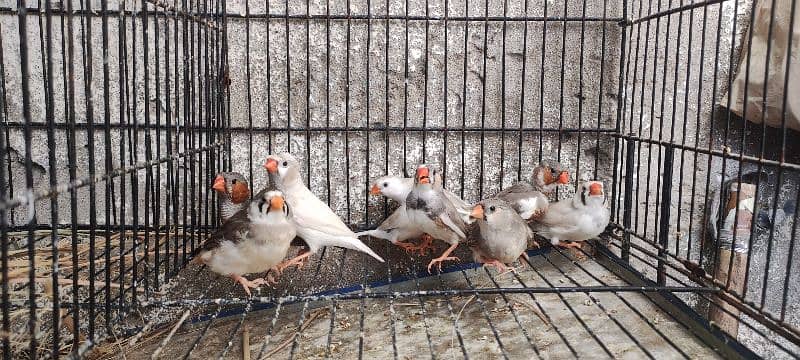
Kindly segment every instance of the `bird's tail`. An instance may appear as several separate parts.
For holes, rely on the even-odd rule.
[[[353,237],[338,237],[333,241],[335,246],[346,248],[363,252],[371,256],[381,262],[385,260],[375,253],[372,249],[357,238]]]
[[[355,235],[356,237],[367,236],[389,240],[391,239],[391,235],[387,232],[379,229],[375,229],[373,230],[368,230],[356,233]]]

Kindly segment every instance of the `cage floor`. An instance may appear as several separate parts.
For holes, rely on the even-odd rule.
[[[259,311],[242,311],[210,320],[183,323],[174,335],[169,337],[171,326],[146,334],[134,345],[120,345],[95,352],[96,357],[124,357],[128,359],[146,359],[158,348],[162,358],[219,358],[242,359],[245,337],[249,345],[250,359],[273,358],[383,358],[533,358],[708,358],[719,356],[688,330],[638,292],[561,292],[557,293],[511,293],[471,295],[467,293],[445,296],[414,296],[397,298],[362,298],[299,302]],[[576,261],[572,254],[558,250],[531,257],[530,264],[514,273],[498,274],[494,269],[472,268],[371,288],[370,291],[402,292],[420,290],[582,286],[627,285],[624,281],[592,259]]]

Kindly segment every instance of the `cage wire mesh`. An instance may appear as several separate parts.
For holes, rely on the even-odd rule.
[[[0,152],[0,224],[2,228],[2,352],[5,359],[48,357],[136,358],[325,357],[676,357],[798,357],[800,343],[796,230],[800,161],[793,128],[789,123],[791,56],[774,60],[780,49],[793,49],[796,1],[772,1],[768,12],[757,12],[765,2],[718,0],[694,1],[525,0],[287,1],[45,1],[0,2]],[[516,272],[501,275],[463,260],[432,276],[423,270],[431,257],[409,256],[381,239],[364,239],[387,263],[337,248],[327,248],[302,270],[288,270],[275,288],[261,288],[249,299],[231,282],[189,263],[190,255],[218,226],[216,199],[210,188],[216,173],[227,169],[243,173],[256,188],[267,181],[261,166],[267,154],[289,151],[302,160],[304,182],[355,230],[375,227],[393,208],[390,202],[368,196],[370,181],[385,174],[404,175],[421,162],[441,164],[446,187],[469,202],[484,199],[520,180],[528,181],[539,161],[556,161],[570,169],[573,182],[555,195],[569,199],[580,180],[603,180],[612,222],[602,236],[575,253],[555,248],[535,249]],[[737,76],[760,81],[761,97],[734,114],[735,97],[727,95]],[[767,103],[780,109],[777,129],[766,125]],[[753,31],[757,24],[767,24],[766,55]],[[758,105],[760,124],[738,117]],[[466,261],[472,256],[462,248],[456,254]]]

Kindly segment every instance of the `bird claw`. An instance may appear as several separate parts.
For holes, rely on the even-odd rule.
[[[309,251],[304,249],[299,252],[298,256],[288,260],[282,262],[275,266],[275,268],[279,275],[283,273],[286,269],[292,266],[296,266],[298,269],[302,269],[306,263],[309,256],[311,255]]]
[[[588,259],[581,250],[582,248],[582,242],[567,242],[561,241],[556,245],[563,248],[571,249],[573,254],[578,261],[582,261]]]
[[[583,245],[579,242],[569,242],[561,241],[556,245],[563,248],[579,248]]]
[[[400,247],[408,253],[412,254],[418,251],[420,256],[423,256],[427,254],[428,250],[432,250],[436,248],[432,245],[433,239],[429,234],[423,234],[420,239],[423,241],[419,245],[415,245],[412,243],[398,241],[394,244]]]
[[[263,279],[259,280],[263,280],[265,284],[271,287],[272,287],[278,283],[278,282],[275,276],[273,276],[272,271],[276,271],[273,267],[266,275]]]
[[[407,253],[413,253],[416,249],[417,247],[413,244],[405,242],[399,241],[395,243],[395,245],[403,249]]]
[[[435,264],[437,267],[439,272],[442,272],[442,263],[445,261],[457,261],[461,260],[457,257],[440,257],[438,258],[432,259],[428,266],[428,273],[432,273],[431,269]]]
[[[436,248],[432,245],[433,241],[433,237],[428,234],[423,234],[420,238],[422,241],[419,246],[415,246],[414,250],[419,251],[420,256],[423,256],[427,254],[428,250],[432,251]]]
[[[483,267],[491,266],[496,268],[501,274],[505,274],[508,270],[507,266],[501,262],[495,259],[483,263]],[[514,270],[514,267],[510,269]]]
[[[292,266],[296,266],[299,269],[303,268],[305,264],[304,258],[299,260],[295,258],[293,259],[287,260],[282,262],[276,266],[276,270],[278,274],[282,274],[286,269]]]
[[[257,289],[261,285],[265,284],[264,280],[262,279],[249,280],[242,276],[231,274],[231,278],[236,282],[240,284],[243,288],[248,297],[251,297],[252,295],[250,288]]]

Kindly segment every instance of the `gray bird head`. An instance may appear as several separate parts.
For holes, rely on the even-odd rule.
[[[443,185],[441,183],[442,179],[438,166],[434,164],[420,164],[417,168],[414,179],[417,186],[427,186],[440,187]]]
[[[273,175],[277,174],[275,184],[279,189],[283,189],[287,186],[298,183],[302,184],[302,179],[300,175],[300,164],[295,157],[288,153],[283,153],[279,155],[269,155],[264,165],[265,168]]]
[[[212,187],[222,198],[230,200],[233,204],[239,204],[244,202],[249,199],[250,193],[247,181],[246,180],[243,175],[235,172],[222,172],[217,174],[214,183]]]
[[[288,203],[285,202],[283,192],[275,190],[266,192],[257,198],[253,199],[250,205],[249,214],[250,220],[255,222],[268,220],[271,217],[280,217],[285,218],[290,216]]]
[[[514,215],[518,216],[511,206],[505,201],[498,199],[487,199],[476,204],[470,214],[470,218],[472,218],[489,223],[498,223],[504,220],[509,216]]]
[[[598,181],[586,181],[580,185],[578,190],[579,192],[574,198],[575,206],[587,206],[594,207],[598,206],[602,207],[605,203],[605,195],[603,182]]]

